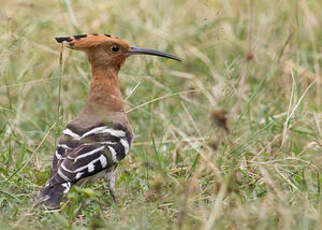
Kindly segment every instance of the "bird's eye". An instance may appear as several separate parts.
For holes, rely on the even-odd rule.
[[[120,48],[116,45],[115,45],[113,46],[112,47],[112,51],[115,52],[119,51]]]

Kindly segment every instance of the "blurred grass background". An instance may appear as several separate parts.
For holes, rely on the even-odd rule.
[[[217,0],[165,0],[161,1],[135,0],[104,1],[74,0],[49,1],[41,0],[1,0],[0,23],[0,229],[255,229],[318,229],[322,224],[321,204],[322,130],[322,89],[321,85],[322,43],[322,2],[317,0],[282,1],[272,0],[221,1]],[[119,204],[112,204],[105,181],[100,181],[87,188],[73,188],[59,211],[32,209],[35,198],[48,177],[56,140],[61,130],[78,112],[84,104],[90,81],[90,67],[84,54],[66,49],[63,52],[63,75],[60,74],[59,60],[60,46],[54,42],[54,37],[96,32],[113,34],[136,46],[158,49],[172,53],[184,59],[183,63],[152,57],[130,57],[120,73],[120,84],[125,100],[130,121],[134,128],[135,138],[130,154],[118,168],[117,192],[120,198]],[[60,76],[61,80],[61,115],[56,118]]]

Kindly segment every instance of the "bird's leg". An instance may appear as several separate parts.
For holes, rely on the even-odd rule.
[[[117,202],[115,186],[115,171],[116,167],[114,168],[110,171],[107,174],[107,178],[108,188],[112,197],[113,200],[116,204]]]

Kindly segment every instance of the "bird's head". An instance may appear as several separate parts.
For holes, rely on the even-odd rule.
[[[152,49],[142,48],[131,46],[126,42],[116,37],[106,34],[84,34],[82,35],[77,35],[70,37],[56,37],[56,41],[59,43],[64,43],[68,47],[72,49],[84,51],[88,54],[89,60],[93,65],[98,66],[110,66],[118,69],[119,70],[121,66],[125,61],[127,57],[137,54],[150,55],[158,56],[172,59],[176,60],[181,61],[181,59],[173,55],[160,51]]]

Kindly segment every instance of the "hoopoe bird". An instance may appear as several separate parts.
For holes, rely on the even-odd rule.
[[[45,185],[38,198],[39,204],[43,204],[50,209],[56,209],[60,207],[60,203],[64,195],[69,192],[71,186],[106,176],[109,191],[113,200],[116,201],[115,180],[115,176],[114,172],[119,161],[121,160],[128,154],[133,136],[132,130],[127,118],[123,103],[120,89],[118,85],[118,74],[127,57],[138,54],[153,55],[172,59],[180,61],[178,57],[158,50],[135,47],[131,46],[126,42],[116,37],[106,34],[86,34],[69,37],[57,37],[56,42],[65,44],[71,49],[83,51],[87,54],[92,70],[92,76],[89,94],[86,103],[77,117],[69,123],[63,131],[58,143],[56,151],[53,158],[50,176]]]

